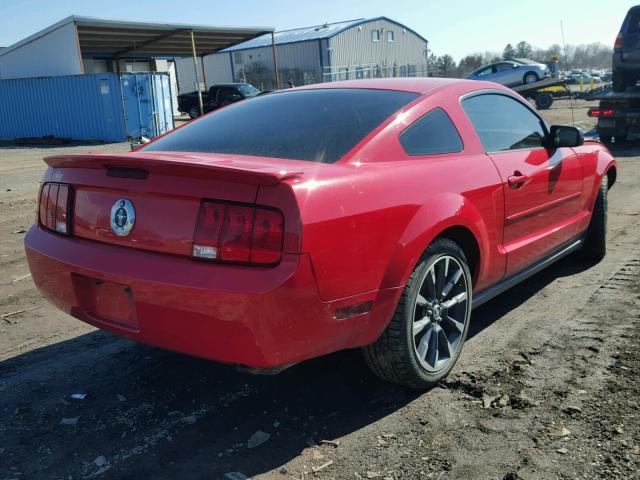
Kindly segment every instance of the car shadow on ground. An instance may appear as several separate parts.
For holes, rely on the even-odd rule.
[[[41,348],[0,362],[0,387],[2,394],[0,441],[7,473],[21,472],[23,478],[74,478],[92,476],[108,468],[107,478],[222,478],[228,472],[241,472],[248,477],[280,468],[306,448],[322,440],[336,439],[371,425],[418,398],[422,393],[399,388],[379,380],[369,372],[358,350],[346,351],[302,363],[274,376],[253,376],[222,365],[136,344],[102,332],[98,331]],[[469,341],[556,279],[584,270],[589,266],[572,255],[475,311]],[[258,430],[271,436],[266,442],[254,448],[247,448],[247,442]],[[71,399],[73,393],[87,394],[83,400]],[[107,464],[100,466],[94,460],[103,455]],[[72,425],[60,425],[63,418]],[[5,476],[0,465],[0,479]]]
[[[474,310],[472,321],[470,325],[467,340],[468,341],[491,325],[538,293],[549,284],[559,278],[570,276],[587,270],[594,265],[591,261],[584,260],[579,253],[574,253],[559,261],[555,264],[514,287]]]

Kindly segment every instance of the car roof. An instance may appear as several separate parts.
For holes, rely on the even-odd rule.
[[[480,82],[460,79],[422,77],[408,78],[391,78],[369,79],[340,81],[315,84],[298,87],[288,90],[327,89],[342,88],[365,89],[391,90],[411,92],[422,94],[434,90],[461,83],[468,83],[470,87],[479,85]],[[469,88],[471,90],[477,88]]]

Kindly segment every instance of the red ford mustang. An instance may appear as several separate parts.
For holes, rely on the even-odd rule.
[[[59,308],[85,322],[138,341],[252,369],[276,370],[309,358],[352,347],[364,347],[366,361],[381,378],[423,389],[447,375],[459,355],[467,333],[472,309],[578,248],[590,258],[601,259],[606,251],[607,191],[616,180],[616,165],[609,151],[596,141],[585,141],[578,128],[546,125],[528,103],[510,90],[493,83],[439,79],[379,79],[316,85],[262,96],[224,108],[192,122],[126,155],[92,154],[51,156],[40,193],[38,220],[24,240],[35,285]]]

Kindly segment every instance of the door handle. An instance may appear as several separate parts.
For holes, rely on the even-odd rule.
[[[507,178],[507,182],[510,188],[515,188],[513,189],[521,188],[525,184],[529,177],[525,175],[518,171],[515,171],[513,175],[512,175]]]

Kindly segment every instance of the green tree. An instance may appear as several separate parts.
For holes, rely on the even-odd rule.
[[[516,46],[515,51],[516,57],[521,58],[528,58],[532,56],[533,50],[532,46],[527,42],[523,41],[520,41]]]
[[[513,46],[509,43],[505,46],[503,53],[503,59],[505,59],[515,57],[515,50]]]
[[[477,69],[483,65],[483,57],[481,53],[474,53],[467,56],[461,59],[458,65],[457,72],[457,76],[461,78],[465,76],[471,72]]]
[[[427,58],[427,67],[428,75],[431,76],[437,76],[438,72],[438,68],[437,61],[438,57],[433,53],[429,53],[429,54]]]
[[[456,62],[450,55],[446,54],[437,58],[437,62],[438,76],[444,77],[448,77],[453,75],[456,67]]]

